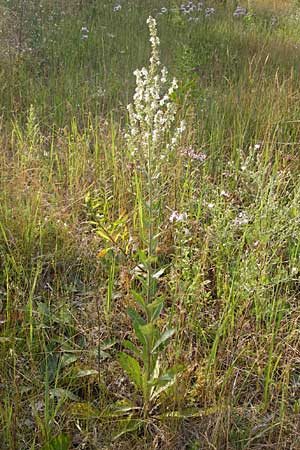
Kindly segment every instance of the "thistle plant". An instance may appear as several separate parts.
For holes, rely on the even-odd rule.
[[[139,266],[144,268],[144,272],[139,278],[140,291],[133,291],[132,295],[137,307],[127,310],[132,320],[135,336],[135,342],[125,340],[124,345],[132,356],[125,352],[119,353],[119,360],[121,365],[142,395],[143,413],[144,420],[148,417],[153,407],[158,405],[161,394],[175,383],[178,369],[163,367],[161,363],[163,351],[170,337],[174,335],[176,329],[168,328],[160,330],[157,324],[164,306],[163,296],[157,295],[157,279],[163,274],[165,267],[157,267],[156,247],[159,234],[159,226],[158,219],[161,208],[160,201],[162,194],[162,169],[170,154],[174,151],[184,129],[184,123],[181,121],[179,128],[175,125],[177,110],[172,98],[177,88],[177,83],[174,78],[169,84],[167,78],[168,73],[166,68],[161,66],[159,54],[159,39],[157,35],[156,20],[150,16],[147,22],[150,32],[151,54],[149,68],[143,68],[134,72],[136,79],[136,87],[132,104],[128,105],[129,125],[126,139],[129,152],[139,170],[135,171],[136,202],[138,207],[141,232],[141,248],[138,253],[140,259]]]

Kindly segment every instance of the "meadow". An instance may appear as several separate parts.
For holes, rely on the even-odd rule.
[[[300,411],[300,77],[300,2],[273,0],[178,2],[174,0],[0,0],[0,439],[0,450],[217,450],[300,449],[299,415]]]

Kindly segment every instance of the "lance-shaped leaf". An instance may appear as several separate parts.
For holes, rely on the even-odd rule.
[[[151,397],[151,401],[158,397],[164,392],[172,386],[176,381],[176,375],[173,375],[169,377],[169,381],[165,380],[160,382],[155,388],[152,392]]]
[[[152,278],[157,279],[159,279],[164,273],[167,267],[163,267],[152,275]]]
[[[164,306],[163,297],[159,297],[157,298],[147,306],[148,312],[150,312],[151,321],[154,322],[159,316]]]
[[[139,419],[135,419],[129,418],[119,422],[119,429],[117,432],[113,433],[113,441],[115,441],[124,435],[124,434],[132,432],[139,429],[143,424],[143,422]]]
[[[145,325],[146,323],[146,321],[139,315],[137,311],[131,308],[129,308],[128,307],[127,312],[129,316],[133,322],[133,323],[137,323],[139,325]]]
[[[154,325],[153,323],[148,323],[145,325],[139,326],[139,329],[143,336],[146,342],[149,349],[150,351],[152,347],[154,341],[158,332],[158,330]]]
[[[175,332],[177,330],[173,329],[167,329],[166,331],[162,333],[158,340],[156,342],[152,350],[152,353],[156,351],[160,345],[167,341]]]
[[[71,446],[71,440],[70,436],[63,434],[61,434],[51,439],[47,444],[43,446],[42,450],[69,450]]]
[[[130,308],[127,310],[128,314],[132,320],[133,324],[133,327],[136,335],[143,347],[144,346],[146,345],[146,341],[144,336],[140,329],[140,326],[144,326],[146,323],[145,321],[134,309]]]
[[[131,341],[125,340],[123,342],[124,347],[131,351],[135,356],[135,357],[140,359],[143,360],[143,353],[139,350],[137,346],[134,345]]]
[[[96,234],[103,238],[104,240],[111,241],[111,239],[108,234],[104,231],[102,229],[98,228],[96,231]]]
[[[146,311],[146,303],[142,295],[139,293],[133,290],[132,293],[133,296],[135,300],[142,308],[145,313]]]
[[[126,372],[131,381],[135,384],[138,389],[142,389],[142,371],[140,366],[137,360],[124,352],[122,352],[118,354],[118,356],[119,362],[121,366]]]

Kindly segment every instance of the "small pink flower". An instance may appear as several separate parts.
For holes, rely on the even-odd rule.
[[[187,157],[193,160],[198,160],[196,161],[204,162],[207,156],[207,155],[201,152],[197,153],[195,152],[191,146],[189,147],[184,149],[181,153],[182,155]]]

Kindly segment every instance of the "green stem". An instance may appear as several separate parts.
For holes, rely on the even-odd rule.
[[[152,187],[152,161],[151,146],[152,145],[148,144],[148,169],[147,173],[148,183],[149,207],[148,210],[148,253],[147,276],[147,305],[151,304],[152,296],[152,271],[153,235],[153,226],[152,222],[153,218],[153,213],[152,209],[153,203],[152,194],[153,196]],[[151,346],[150,338],[147,336],[147,351],[146,374],[146,385],[144,403],[144,418],[146,418],[148,414],[149,408],[149,387],[148,383],[150,379],[151,375],[151,367],[152,363]],[[147,311],[147,324],[151,321],[150,315]]]
[[[152,163],[151,146],[152,145],[148,144],[148,186],[149,200],[148,223],[148,256],[149,260],[147,270],[147,304],[150,304],[151,300],[152,292],[152,259],[153,247],[152,243],[153,237],[152,221],[153,219],[152,215],[153,215],[152,209],[153,205],[152,192]]]

